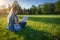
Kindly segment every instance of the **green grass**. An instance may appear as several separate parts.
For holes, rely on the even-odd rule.
[[[27,22],[28,27],[24,28],[24,29],[18,32],[14,32],[12,31],[6,30],[7,25],[7,21],[6,17],[0,17],[0,40],[60,40],[60,15],[58,18],[57,16],[59,15],[55,16],[57,15],[53,16],[49,15],[51,16],[46,16],[45,14],[45,18],[43,15],[41,16],[36,17],[36,14],[35,17],[33,17],[29,16],[29,20]],[[20,15],[19,18],[21,18]]]

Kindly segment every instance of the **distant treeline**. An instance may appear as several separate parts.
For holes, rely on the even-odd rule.
[[[39,4],[37,8],[35,5],[32,5],[32,7],[28,9],[23,8],[25,9],[23,9],[23,14],[31,14],[35,15],[36,13],[36,15],[41,14],[60,14],[60,1],[58,1],[54,3],[45,3],[41,5],[40,6]]]
[[[14,1],[13,5],[8,7],[8,9],[6,9],[0,10],[0,14],[8,14],[12,7],[13,6],[17,6],[15,5],[16,3],[19,11],[18,12],[19,15],[35,15],[48,14],[60,14],[60,1],[58,0],[57,2],[53,3],[45,3],[37,6],[39,7],[34,6],[36,5],[31,5],[33,6],[28,9],[24,8],[22,10],[21,5],[20,7],[17,1]],[[4,11],[3,13],[1,12]]]

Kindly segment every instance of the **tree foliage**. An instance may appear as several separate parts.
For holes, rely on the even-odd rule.
[[[55,11],[56,13],[60,13],[60,1],[59,1],[55,3]]]
[[[36,14],[37,10],[36,6],[32,5],[32,7],[30,9],[32,14]]]

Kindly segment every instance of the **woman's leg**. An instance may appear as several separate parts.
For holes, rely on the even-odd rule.
[[[12,25],[8,25],[7,29],[10,30],[14,30],[14,26]]]
[[[19,24],[22,28],[26,26],[27,23],[25,22],[20,22]]]
[[[22,22],[18,23],[22,26],[20,27],[25,27],[27,23],[25,22],[29,19],[28,18],[27,16],[24,16],[22,20]]]

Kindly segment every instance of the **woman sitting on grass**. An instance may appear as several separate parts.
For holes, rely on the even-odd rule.
[[[26,22],[27,19],[24,19],[27,17],[23,17],[23,20],[21,21],[18,20],[17,14],[18,10],[17,7],[13,7],[8,15],[7,20],[8,21],[8,25],[7,29],[9,30],[16,31],[20,31],[24,26],[25,28]]]

